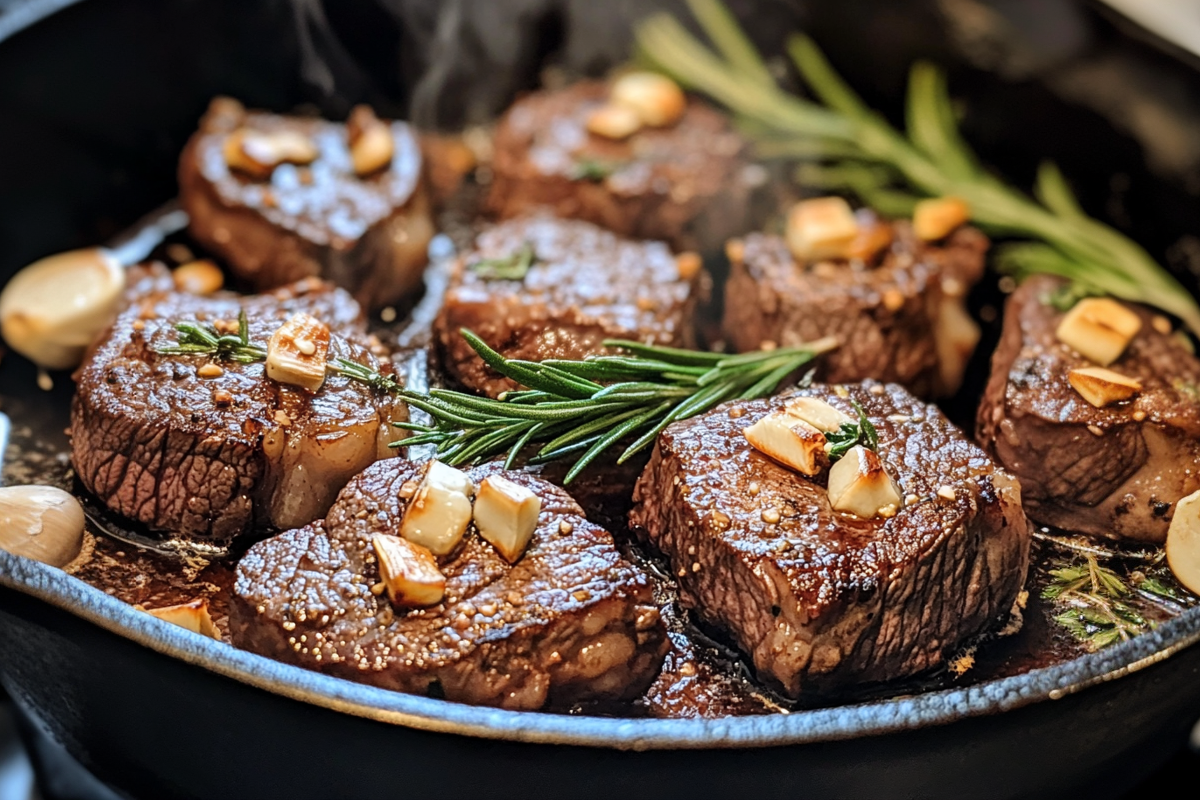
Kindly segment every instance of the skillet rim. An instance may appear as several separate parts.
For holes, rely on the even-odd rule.
[[[567,745],[620,750],[739,749],[820,743],[882,735],[946,724],[972,717],[999,714],[1036,703],[1060,699],[1147,668],[1200,641],[1200,606],[1191,608],[1153,630],[1106,649],[1047,667],[958,689],[945,689],[892,699],[786,713],[704,719],[611,718],[495,709],[400,693],[338,678],[266,658],[178,627],[136,609],[58,569],[0,550],[0,586],[26,594],[154,651],[233,680],[289,699],[380,722],[424,731],[533,744]]]

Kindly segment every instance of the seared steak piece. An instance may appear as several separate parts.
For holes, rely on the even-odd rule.
[[[542,504],[532,541],[521,559],[512,566],[473,530],[440,567],[447,580],[443,602],[418,610],[394,610],[386,594],[376,595],[371,589],[380,579],[372,542],[373,534],[398,534],[408,502],[403,486],[420,478],[422,465],[394,459],[371,466],[344,489],[325,520],[256,544],[239,563],[230,623],[233,644],[258,653],[329,674],[403,692],[437,695],[456,701],[518,709],[561,708],[583,699],[634,699],[649,685],[660,667],[668,642],[648,577],[620,556],[609,533],[585,520],[578,505],[561,489],[517,471],[502,474],[539,495]],[[487,475],[504,472],[493,464],[467,471],[477,484]]]
[[[1025,282],[1007,300],[1002,338],[992,360],[992,372],[976,419],[979,442],[1020,480],[1027,514],[1036,522],[1093,536],[1164,542],[1176,502],[1200,487],[1200,362],[1172,332],[1166,318],[1143,306],[1122,304],[1140,317],[1142,326],[1121,357],[1108,368],[1138,381],[1143,388],[1130,399],[1099,408],[1088,403],[1068,382],[1069,370],[1094,365],[1057,339],[1055,332],[1064,314],[1048,302],[1065,283],[1060,279],[1040,275]]]
[[[147,294],[121,313],[78,371],[70,428],[74,466],[82,484],[112,510],[154,529],[222,543],[260,526],[287,529],[321,517],[346,481],[376,459],[390,455],[387,443],[401,437],[389,422],[408,418],[405,405],[362,384],[331,374],[316,394],[266,378],[263,363],[241,364],[200,355],[164,355],[156,350],[178,344],[175,322],[235,322],[240,308],[246,311],[251,342],[265,346],[273,332],[297,311],[311,314],[331,327],[330,355],[378,366],[367,347],[360,308],[344,291],[311,279],[267,295],[202,297],[171,292]]]
[[[477,238],[474,250],[458,260],[443,306],[434,324],[446,371],[464,385],[492,396],[516,386],[486,366],[459,332],[467,327],[506,357],[529,360],[574,359],[606,352],[601,343],[608,338],[621,338],[677,347],[695,347],[695,309],[708,296],[709,280],[694,252],[675,258],[664,243],[630,241],[586,222],[562,220],[543,214],[519,218],[487,228]],[[532,263],[522,277],[504,279],[517,267],[523,252]]]
[[[667,240],[676,250],[714,250],[726,239],[748,229],[752,186],[744,171],[747,142],[732,129],[726,117],[698,100],[689,100],[681,120],[665,128],[644,128],[619,141],[588,132],[588,117],[609,100],[609,84],[586,80],[563,89],[534,92],[517,101],[498,122],[494,140],[494,177],[488,201],[491,211],[502,218],[516,217],[538,206],[550,207],[558,216],[587,220],[632,238]]]
[[[181,201],[190,216],[189,234],[226,260],[232,273],[255,290],[271,289],[312,275],[328,279],[350,291],[359,302],[370,308],[383,307],[420,287],[433,227],[426,189],[422,181],[422,159],[415,132],[402,122],[388,122],[395,151],[391,164],[362,178],[353,170],[346,125],[315,119],[248,111],[226,97],[215,99],[180,157],[179,174]],[[316,147],[316,158],[309,164],[281,163],[266,175],[253,176],[229,165],[226,154],[232,138],[246,135],[282,135],[302,137]]]
[[[975,228],[960,228],[939,244],[919,242],[907,221],[879,222],[871,213],[858,212],[863,226],[891,225],[894,235],[891,245],[868,264],[860,260],[798,263],[781,236],[756,233],[730,243],[731,275],[726,284],[723,331],[730,348],[743,353],[770,345],[788,346],[829,336],[838,337],[841,347],[820,360],[816,377],[831,382],[852,382],[869,378],[902,384],[920,396],[947,395],[956,392],[964,366],[974,348],[977,331],[960,305],[967,292],[981,278],[988,239]]]
[[[1030,534],[1021,506],[1019,485],[949,423],[936,407],[920,402],[901,387],[869,382],[851,386],[820,385],[800,391],[853,415],[851,399],[858,401],[878,430],[878,455],[898,484],[905,503],[893,517],[866,519],[832,509],[823,480],[810,479],[779,464],[752,447],[741,432],[766,414],[784,408],[786,398],[728,403],[705,415],[671,425],[660,435],[649,466],[636,486],[631,523],[666,555],[679,582],[682,601],[707,621],[722,628],[749,654],[760,676],[791,696],[908,676],[940,666],[962,644],[1008,614],[1022,586],[1028,565]]]

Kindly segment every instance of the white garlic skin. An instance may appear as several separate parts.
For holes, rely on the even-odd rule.
[[[37,261],[18,272],[0,292],[0,333],[11,348],[43,367],[50,369],[71,369],[79,364],[87,348],[112,321],[125,286],[126,270],[109,252],[98,247],[57,254]]]
[[[85,519],[82,508],[74,496],[56,487],[29,485],[0,488],[0,549],[56,567],[64,567],[78,556],[82,547]]]

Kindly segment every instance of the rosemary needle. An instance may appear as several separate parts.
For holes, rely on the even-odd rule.
[[[605,341],[605,346],[626,354],[589,357],[579,361],[555,360],[532,362],[505,358],[465,329],[461,333],[489,367],[527,388],[493,399],[437,388],[426,393],[399,390],[401,398],[432,416],[433,424],[396,423],[414,434],[392,446],[436,445],[438,459],[452,465],[476,462],[507,453],[506,466],[511,466],[519,453],[530,444],[540,445],[529,463],[542,463],[571,457],[575,459],[563,482],[569,482],[597,458],[620,443],[627,443],[616,460],[620,464],[651,445],[659,433],[672,422],[700,414],[727,400],[756,398],[771,395],[786,378],[838,344],[827,338],[803,345],[731,356],[654,346],[619,340]]]
[[[1003,183],[983,168],[958,131],[943,73],[928,62],[913,65],[909,83],[906,130],[903,134],[867,106],[837,74],[810,38],[794,35],[786,48],[800,75],[821,102],[807,100],[782,90],[751,43],[719,0],[688,0],[689,7],[715,47],[714,51],[694,37],[681,23],[666,13],[649,17],[637,30],[638,48],[646,59],[688,87],[709,95],[735,112],[743,129],[756,138],[763,154],[797,158],[805,162],[798,175],[807,185],[852,191],[884,214],[907,215],[922,196],[955,196],[967,201],[974,222],[990,233],[1015,240],[997,249],[997,266],[1019,277],[1042,272],[1065,277],[1091,291],[1151,305],[1176,315],[1200,336],[1200,308],[1190,294],[1137,243],[1083,212],[1058,168],[1048,162],[1040,166],[1033,198]]]
[[[211,324],[194,321],[183,321],[175,324],[178,344],[159,348],[155,352],[168,355],[206,355],[218,360],[224,360],[247,364],[264,360],[267,355],[266,349],[250,342],[248,324],[245,312],[241,311],[238,318],[238,334],[222,334]]]

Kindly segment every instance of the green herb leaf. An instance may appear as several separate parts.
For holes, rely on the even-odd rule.
[[[623,167],[622,163],[602,161],[596,159],[584,158],[575,163],[569,175],[571,180],[586,180],[596,182],[602,181]]]
[[[267,355],[266,348],[250,342],[248,323],[244,309],[238,313],[238,335],[222,334],[211,324],[192,321],[183,321],[175,324],[178,345],[157,348],[156,352],[165,355],[204,355],[216,360],[221,360],[247,364],[265,360]]]
[[[838,430],[826,434],[826,439],[833,446],[828,450],[828,455],[831,462],[837,461],[844,456],[854,447],[861,444],[868,449],[875,451],[878,449],[878,436],[877,431],[866,415],[860,404],[855,400],[851,400],[858,415],[858,422],[843,422]]]
[[[1071,635],[1091,650],[1098,650],[1151,629],[1153,625],[1143,615],[1122,600],[1131,593],[1129,586],[1116,573],[1100,564],[1094,555],[1084,554],[1084,563],[1066,564],[1050,570],[1051,582],[1042,590],[1042,597],[1069,608],[1053,618]],[[1138,588],[1143,590],[1151,578],[1140,583]]]
[[[1061,312],[1067,312],[1077,304],[1082,299],[1104,294],[1085,284],[1077,282],[1071,282],[1044,294],[1039,299],[1043,304],[1048,305]]]
[[[485,259],[468,264],[467,268],[482,278],[490,280],[509,280],[520,281],[524,279],[529,270],[536,260],[534,249],[531,243],[525,242],[517,252],[503,258]]]
[[[687,0],[690,9],[714,47],[707,46],[677,20],[664,12],[650,16],[637,27],[636,38],[641,58],[691,89],[705,93],[735,112],[739,128],[755,137],[765,150],[807,161],[802,177],[812,185],[851,191],[886,214],[908,214],[916,198],[932,196],[956,196],[968,203],[973,221],[992,234],[1019,240],[997,249],[996,266],[1019,277],[1038,272],[1052,274],[1089,286],[1093,291],[1151,305],[1178,316],[1195,333],[1200,335],[1200,305],[1171,274],[1130,238],[1083,213],[1060,172],[1052,163],[1040,165],[1034,198],[1004,183],[982,168],[959,132],[942,71],[927,63],[915,63],[910,74],[906,131],[898,131],[883,116],[871,110],[837,74],[813,41],[802,35],[792,36],[787,49],[802,79],[820,102],[812,102],[781,88],[720,0]]]

